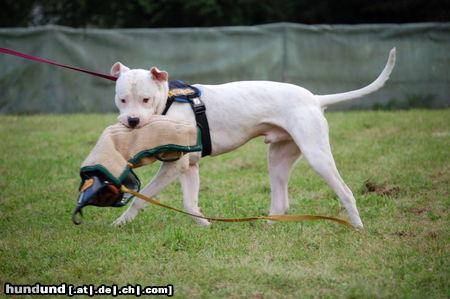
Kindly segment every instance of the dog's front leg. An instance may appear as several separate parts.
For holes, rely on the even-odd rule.
[[[188,169],[189,165],[189,155],[185,155],[179,160],[175,162],[166,162],[162,164],[156,175],[153,179],[141,192],[144,195],[148,197],[154,197],[161,191],[165,188],[184,172]],[[139,198],[135,198],[131,205],[118,219],[114,221],[112,225],[117,226],[130,221],[134,219],[137,215],[139,211],[143,210],[149,203]]]
[[[192,214],[203,216],[198,205],[198,198],[200,183],[199,171],[198,164],[191,164],[187,170],[180,176],[180,182],[182,187],[184,203],[184,210]],[[209,221],[197,217],[193,217],[193,219],[203,226],[211,225]]]

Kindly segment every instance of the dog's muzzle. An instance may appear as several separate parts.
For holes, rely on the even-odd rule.
[[[89,205],[104,207],[121,207],[126,205],[133,197],[133,195],[119,191],[121,186],[117,186],[114,182],[106,177],[102,172],[94,171],[95,172],[84,173],[82,179],[79,191],[80,191],[77,205],[73,213],[72,218],[73,223],[77,225],[81,224],[82,212],[82,208]],[[129,189],[134,191],[138,191],[140,187],[140,181],[132,171],[128,175],[122,183],[124,185]]]

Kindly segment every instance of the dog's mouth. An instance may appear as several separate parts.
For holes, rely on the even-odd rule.
[[[144,125],[145,127],[145,124],[131,125],[127,122],[120,122],[121,124],[129,129],[138,129],[143,127]]]
[[[122,123],[123,125],[129,129],[138,129],[142,126],[131,126],[127,124]]]
[[[139,129],[148,125],[149,121],[147,120],[140,119],[139,121],[133,121],[135,122],[128,120],[130,119],[124,120],[120,118],[119,117],[119,122],[124,126],[130,129]]]

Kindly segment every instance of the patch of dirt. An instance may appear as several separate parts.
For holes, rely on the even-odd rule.
[[[400,191],[400,187],[396,186],[395,186],[391,188],[386,187],[386,182],[382,184],[378,184],[373,182],[367,181],[364,184],[365,192],[363,193],[375,193],[379,195],[392,196],[397,196]]]
[[[407,212],[415,214],[421,214],[426,212],[430,212],[432,210],[428,208],[422,208],[420,209],[413,209],[407,210]]]
[[[389,234],[393,236],[404,237],[417,237],[417,235],[413,233],[404,231],[397,231]],[[418,237],[424,237],[424,236],[429,238],[433,238],[434,239],[438,237],[438,233],[434,232],[430,232],[425,235],[421,235]]]
[[[427,234],[427,237],[433,238],[437,238],[438,236],[439,235],[435,232],[431,232]]]
[[[403,231],[399,231],[397,232],[391,233],[391,235],[403,237],[415,237],[415,234],[414,234],[407,232]]]

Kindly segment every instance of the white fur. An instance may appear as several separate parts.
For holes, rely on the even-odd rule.
[[[363,227],[352,192],[342,179],[336,167],[330,148],[327,122],[322,112],[325,106],[355,98],[371,93],[382,87],[389,77],[395,62],[395,47],[391,52],[385,69],[375,81],[362,89],[346,93],[331,95],[315,95],[303,88],[292,84],[264,81],[244,81],[228,83],[220,85],[194,85],[202,91],[202,100],[205,104],[209,123],[212,143],[212,156],[219,155],[236,149],[254,137],[265,136],[264,142],[269,143],[269,170],[272,196],[270,215],[283,215],[289,207],[288,196],[288,181],[291,169],[302,154],[313,168],[336,193],[347,211],[354,226]],[[142,70],[130,70],[117,62],[110,72],[119,75],[116,86],[116,103],[120,111],[119,121],[126,125],[129,117],[140,117],[139,126],[144,125],[152,114],[160,114],[164,108],[168,91],[167,74],[154,68],[150,71]],[[201,153],[192,153],[175,162],[163,163],[156,176],[142,191],[144,195],[153,197],[176,179],[180,179],[183,192],[185,210],[202,216],[198,203],[198,197],[200,181],[197,161],[201,158]],[[174,103],[167,115],[173,118],[195,121],[190,104]],[[137,198],[132,204],[113,224],[118,225],[131,220],[146,206],[146,202]],[[208,225],[209,221],[193,218],[201,224]],[[146,98],[150,99],[146,104],[142,101]],[[127,103],[122,103],[120,99],[125,99]]]

